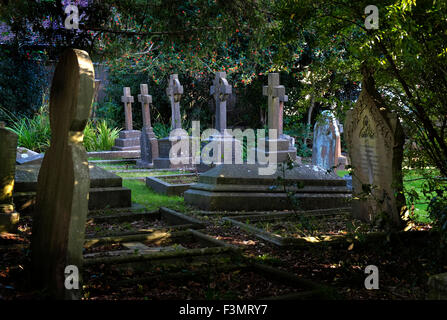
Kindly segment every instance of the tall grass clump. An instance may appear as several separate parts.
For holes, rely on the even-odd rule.
[[[119,135],[120,129],[114,128],[109,127],[106,120],[95,122],[89,120],[85,128],[84,133],[84,145],[87,151],[103,151],[110,150],[114,144],[116,138],[117,139]]]
[[[48,113],[48,105],[42,105],[34,116],[30,118],[26,117],[21,118],[3,109],[2,110],[2,115],[10,124],[10,128],[18,137],[18,146],[26,148],[40,153],[46,151],[50,145],[51,135],[50,123]]]

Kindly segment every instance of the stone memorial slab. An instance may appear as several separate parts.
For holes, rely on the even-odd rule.
[[[16,164],[22,165],[23,164],[39,164],[43,161],[44,154],[40,154],[31,150],[22,147],[18,147],[17,149],[16,160]]]
[[[76,299],[80,297],[80,285],[70,290],[65,287],[65,271],[67,266],[74,266],[80,271],[83,262],[82,253],[84,241],[86,217],[88,212],[88,199],[90,179],[86,152],[82,143],[84,129],[91,111],[94,92],[94,67],[87,52],[75,49],[67,49],[62,55],[56,67],[52,82],[50,97],[50,121],[52,136],[50,147],[46,153],[39,173],[35,214],[33,218],[33,229],[31,246],[32,258],[32,280],[35,287],[44,291],[52,297],[60,299]]]
[[[294,209],[307,210],[348,207],[351,194],[346,185],[346,181],[333,173],[329,173],[325,170],[317,166],[295,164],[291,170],[285,170],[285,175],[279,169],[273,175],[259,175],[258,171],[259,165],[255,164],[248,164],[232,165],[222,164],[200,175],[198,183],[194,184],[184,194],[185,203],[204,210],[213,211],[259,211],[286,210]],[[298,203],[298,208],[294,208],[294,204],[290,200],[287,192],[294,192]],[[278,176],[288,186],[286,190],[278,183]],[[302,188],[295,187],[298,184],[303,184]]]
[[[121,177],[92,164],[89,164],[90,188],[89,193],[88,206],[89,210],[99,210],[101,209],[131,207],[131,190],[122,186],[123,180]],[[41,165],[26,165],[16,166],[14,196],[16,206],[21,213],[34,213],[36,194],[38,177]]]
[[[362,70],[363,75],[362,92],[353,109],[348,111],[344,128],[346,140],[353,172],[353,216],[366,221],[372,221],[382,213],[387,214],[391,221],[397,226],[401,225],[401,211],[405,204],[405,199],[403,193],[402,168],[404,133],[397,116],[389,111],[376,89],[373,78],[365,66]],[[370,195],[364,195],[364,185],[373,188]]]

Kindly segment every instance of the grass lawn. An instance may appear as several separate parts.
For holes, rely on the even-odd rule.
[[[183,174],[186,172],[182,171],[154,171],[150,172],[118,172],[114,173],[124,178],[144,177],[154,176],[169,175],[179,174]]]
[[[186,210],[183,197],[175,196],[168,196],[159,194],[152,191],[144,182],[136,180],[123,180],[123,186],[132,190],[132,202],[135,202],[145,206],[149,211],[158,210],[161,206],[166,207],[183,212],[187,211]]]

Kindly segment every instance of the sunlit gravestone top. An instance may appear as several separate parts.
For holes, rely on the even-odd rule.
[[[94,93],[94,70],[93,65],[87,52],[75,49],[67,49],[62,55],[57,65],[53,78],[50,97],[50,122],[52,134],[51,144],[45,155],[39,174],[35,214],[33,224],[32,247],[32,277],[35,287],[45,291],[54,298],[63,299],[78,298],[80,285],[76,287],[76,281],[68,283],[70,289],[66,288],[65,269],[69,266],[75,266],[80,270],[82,263],[82,254],[85,230],[85,222],[88,210],[88,197],[90,181],[87,156],[83,143],[83,131],[86,125],[91,109]]]

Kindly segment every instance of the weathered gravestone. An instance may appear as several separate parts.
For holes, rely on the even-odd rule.
[[[171,168],[192,167],[191,146],[191,139],[187,136],[175,136],[171,137],[166,137],[158,140],[159,156],[153,160],[154,168]],[[171,103],[171,131],[182,128],[181,125],[180,100],[183,93],[183,87],[180,83],[177,74],[171,74],[169,81],[169,85],[166,91]],[[174,149],[172,149],[177,143],[182,144],[185,138],[190,145],[188,154],[184,154],[180,152],[176,154],[176,157],[180,163],[171,163],[171,157],[175,156],[169,152]]]
[[[213,84],[210,89],[210,94],[214,97],[216,105],[216,114],[215,118],[216,124],[216,128],[220,133],[224,134],[224,131],[227,127],[227,121],[226,102],[228,97],[232,92],[232,87],[228,83],[226,76],[226,72],[217,72],[214,79]]]
[[[257,147],[267,156],[269,156],[274,153],[276,154],[277,162],[284,162],[289,160],[289,158],[293,161],[298,160],[296,155],[297,151],[294,145],[294,139],[288,136],[283,134],[283,103],[288,101],[288,97],[285,93],[285,87],[280,84],[280,80],[279,73],[268,73],[268,85],[263,87],[263,95],[268,97],[268,130],[276,130],[276,136],[270,137],[262,140],[260,146]]]
[[[123,87],[123,96],[120,98],[124,105],[125,123],[125,130],[119,132],[119,138],[115,140],[115,146],[112,147],[112,150],[119,151],[140,150],[140,138],[141,132],[137,130],[133,130],[132,109],[132,103],[134,102],[134,98],[131,94],[129,87]]]
[[[226,102],[232,92],[232,88],[226,78],[226,72],[216,72],[212,85],[210,88],[210,95],[214,98],[216,106],[215,113],[215,132],[208,138],[202,139],[202,146],[206,146],[202,150],[208,159],[204,162],[212,161],[212,163],[202,163],[200,169],[203,171],[212,167],[217,164],[226,163],[234,163],[235,159],[236,149],[237,147],[240,155],[242,151],[242,147],[240,142],[227,132],[227,119]],[[204,167],[208,165],[208,168]]]
[[[80,269],[83,261],[82,254],[84,239],[86,218],[88,210],[88,199],[90,179],[86,152],[82,143],[83,139],[83,131],[91,111],[94,91],[94,70],[93,65],[87,52],[74,49],[67,49],[60,58],[53,77],[50,96],[50,122],[52,133],[51,145],[45,155],[39,175],[35,216],[33,220],[32,247],[32,279],[36,288],[46,290],[52,297],[60,299],[71,299],[79,297],[80,289],[80,284],[76,285],[76,280],[66,282],[73,286],[71,290],[66,288],[65,271],[67,266],[73,266]]]
[[[312,160],[312,164],[320,166],[323,168],[328,170],[334,167],[342,169],[346,163],[346,159],[341,153],[340,127],[336,118],[331,111],[326,110],[322,112],[321,117],[316,123],[314,129],[313,145]]]
[[[404,133],[397,116],[389,111],[376,89],[373,78],[366,67],[362,67],[363,78],[361,94],[353,109],[348,111],[344,128],[349,155],[353,169],[353,198],[352,208],[354,217],[367,221],[373,221],[379,214],[386,213],[392,222],[398,226],[401,224],[400,215],[405,203],[405,199],[403,194],[402,165],[404,138]],[[366,195],[364,190],[371,188],[371,195]]]
[[[148,168],[153,166],[153,160],[159,156],[158,147],[158,142],[155,135],[151,124],[150,111],[150,105],[152,102],[152,96],[148,94],[148,88],[147,84],[140,84],[140,92],[141,92],[138,96],[138,100],[141,104],[142,108],[142,112],[143,126],[141,132],[140,142],[141,148],[141,159],[137,161],[136,168]]]
[[[18,138],[16,134],[6,128],[4,123],[0,121],[0,158],[1,162],[0,169],[0,233],[5,232],[15,232],[19,218],[19,214],[15,211],[15,207],[13,201],[13,196],[15,168],[17,141]]]

